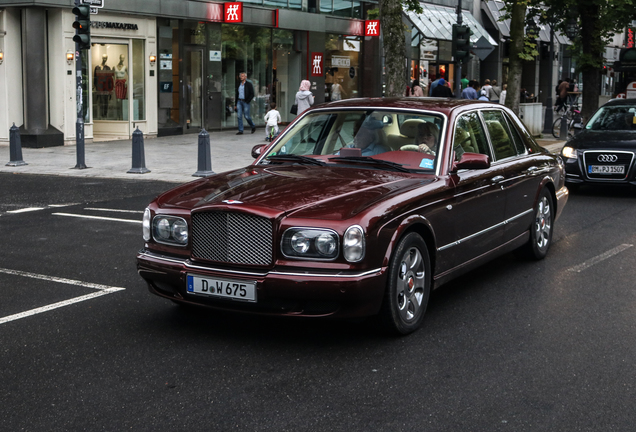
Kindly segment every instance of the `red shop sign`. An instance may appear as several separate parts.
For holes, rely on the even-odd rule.
[[[227,23],[243,23],[243,2],[233,2],[231,3],[224,3],[224,21]]]
[[[380,27],[380,21],[378,20],[366,20],[365,23],[365,36],[370,37],[379,37]]]
[[[311,66],[311,76],[314,77],[322,76],[323,74],[323,53],[320,53],[312,52],[312,58],[311,56],[312,61]]]

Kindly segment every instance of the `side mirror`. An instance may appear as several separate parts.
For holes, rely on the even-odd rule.
[[[461,157],[461,159],[453,164],[453,172],[462,169],[486,169],[490,168],[490,160],[488,155],[486,155],[475,153],[471,153],[465,152]]]
[[[251,154],[254,159],[258,158],[261,154],[265,147],[267,147],[267,144],[261,144],[254,146],[251,151]]]

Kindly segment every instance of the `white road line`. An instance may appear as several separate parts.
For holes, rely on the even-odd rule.
[[[42,210],[45,208],[37,207],[32,207],[28,208],[24,208],[16,210],[8,211],[5,213],[15,214],[29,212]]]
[[[8,269],[4,268],[0,268],[0,273],[5,273],[5,274],[21,276],[26,277],[48,281],[61,283],[99,290],[105,290],[114,288],[121,289],[125,289],[123,288],[113,287],[105,285],[98,284],[63,278],[57,277],[38,274],[34,273]]]
[[[619,253],[633,246],[632,244],[622,244],[610,250],[588,260],[579,265],[569,268],[568,271],[575,272],[580,272]]]
[[[98,211],[113,212],[131,213],[142,214],[144,213],[144,211],[132,210],[117,209],[99,208],[84,208],[84,210]]]
[[[0,318],[0,325],[12,321],[31,316],[80,302],[98,297],[122,290],[125,288],[113,288],[106,290],[101,290],[97,292],[63,301],[45,306],[20,313]]]
[[[50,276],[15,270],[0,268],[0,273],[20,276],[60,283],[95,289],[99,291],[93,293],[73,298],[52,304],[16,314],[0,318],[0,324],[31,316],[94,298],[120,291],[125,290],[125,288],[109,286]]]
[[[115,218],[95,216],[75,214],[65,213],[52,213],[52,215],[55,215],[71,217],[91,219],[104,220],[122,222],[142,224],[142,220],[135,220]]]

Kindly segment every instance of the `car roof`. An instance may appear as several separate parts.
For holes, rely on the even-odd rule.
[[[330,102],[318,105],[311,108],[394,108],[420,110],[430,110],[442,112],[447,114],[455,109],[463,107],[478,105],[484,107],[490,106],[502,108],[501,104],[495,104],[479,101],[462,99],[440,98],[422,97],[418,98],[414,97],[401,97],[397,98],[361,98],[347,99],[334,102]]]
[[[613,99],[604,104],[603,106],[636,106],[636,99]]]

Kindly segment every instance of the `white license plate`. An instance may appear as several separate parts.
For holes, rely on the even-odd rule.
[[[588,174],[624,174],[625,170],[625,165],[588,165]]]
[[[195,275],[187,275],[187,292],[191,293],[245,301],[256,302],[256,282],[250,282],[227,279],[203,277]]]

